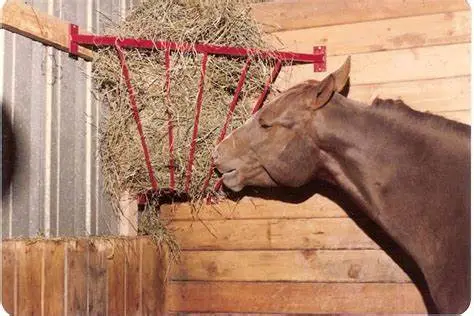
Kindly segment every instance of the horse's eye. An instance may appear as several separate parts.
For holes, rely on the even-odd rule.
[[[266,129],[270,128],[272,126],[264,121],[265,120],[259,119],[259,120],[259,124],[261,128]]]
[[[261,125],[260,126],[264,129],[268,129],[272,126],[263,122],[259,124]]]

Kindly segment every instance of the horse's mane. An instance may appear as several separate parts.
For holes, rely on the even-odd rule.
[[[414,124],[419,124],[428,125],[436,129],[447,130],[459,133],[470,135],[470,125],[465,124],[455,121],[446,118],[429,112],[422,112],[415,110],[406,104],[400,99],[385,99],[375,98],[370,107],[377,113],[381,113],[387,117],[401,117],[402,119]]]

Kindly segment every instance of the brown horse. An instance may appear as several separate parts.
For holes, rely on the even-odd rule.
[[[470,126],[425,113],[415,111],[400,101],[376,99],[372,107],[346,98],[341,92],[348,82],[350,63],[349,57],[342,67],[321,81],[308,81],[291,88],[266,105],[242,126],[234,131],[216,147],[214,154],[217,170],[222,174],[224,185],[236,192],[247,186],[268,187],[299,187],[317,179],[331,182],[346,192],[359,206],[370,217],[414,259],[424,276],[429,290],[438,311],[442,313],[460,313],[468,307],[470,296]]]

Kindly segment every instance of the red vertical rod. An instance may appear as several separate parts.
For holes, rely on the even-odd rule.
[[[137,124],[137,128],[141,141],[142,148],[143,150],[151,184],[153,189],[156,190],[158,189],[158,185],[156,180],[154,176],[154,172],[152,167],[151,162],[149,151],[143,131],[142,125],[135,97],[135,93],[133,87],[131,83],[129,69],[126,63],[125,57],[121,47],[116,43],[115,47],[121,64],[122,74],[126,84],[129,96],[129,100],[131,109],[136,123]]]
[[[169,161],[170,181],[169,185],[171,189],[175,189],[175,178],[174,155],[174,147],[173,126],[172,115],[168,108],[166,111],[168,116],[168,129],[169,151]],[[170,104],[170,49],[168,48],[165,52],[165,56],[166,78],[166,102],[169,108]]]
[[[268,79],[261,94],[254,107],[252,113],[253,114],[258,111],[261,107],[265,98],[268,93],[270,86],[276,79],[278,76],[282,66],[281,60],[277,60],[271,75]],[[214,186],[214,191],[218,191],[221,187],[223,182],[221,178]],[[210,199],[208,199],[209,203]]]
[[[201,67],[201,75],[199,84],[199,88],[197,98],[193,131],[188,161],[186,172],[185,187],[186,194],[189,190],[195,153],[196,147],[197,138],[199,121],[202,105],[202,99],[204,84],[207,63],[208,55],[209,54],[205,53],[203,55]]]
[[[225,122],[222,128],[219,136],[217,140],[217,143],[221,142],[224,138],[227,132],[228,127],[230,123],[238,101],[238,98],[243,87],[246,77],[247,72],[251,63],[251,59],[252,58],[248,57],[246,62],[242,69],[241,73],[234,95],[229,107],[226,118]],[[204,183],[202,190],[203,191],[208,187],[215,166],[214,162],[211,157],[211,163],[208,174]]]
[[[254,107],[252,113],[253,114],[259,110],[263,104],[263,102],[268,93],[270,86],[276,79],[281,69],[282,64],[281,60],[277,60],[271,75],[268,79],[261,94]]]

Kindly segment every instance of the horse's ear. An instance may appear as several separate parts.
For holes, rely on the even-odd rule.
[[[322,107],[327,104],[333,95],[335,91],[335,79],[333,75],[334,74],[330,74],[320,82],[316,88],[316,97],[314,101],[312,103],[312,107],[313,109],[317,109]]]
[[[317,93],[315,102],[312,104],[314,109],[320,108],[326,104],[331,98],[334,92],[339,92],[343,91],[346,86],[348,82],[349,77],[351,60],[350,55],[341,67],[329,75],[325,78],[318,84],[316,93]]]
[[[349,55],[346,60],[342,66],[331,74],[334,76],[335,82],[335,88],[337,92],[341,92],[343,90],[347,83],[349,78],[351,65],[351,58]]]

